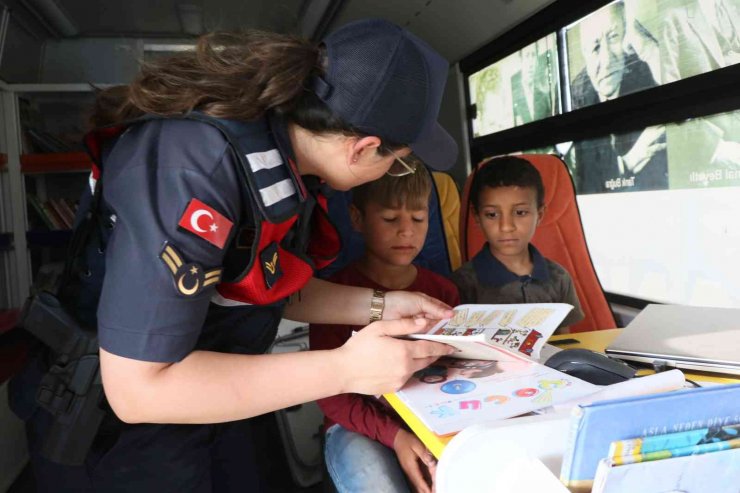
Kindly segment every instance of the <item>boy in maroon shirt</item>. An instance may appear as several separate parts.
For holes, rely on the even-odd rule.
[[[455,284],[440,275],[412,264],[424,244],[428,227],[428,204],[432,186],[430,174],[419,164],[416,172],[400,177],[387,176],[354,189],[350,215],[354,229],[362,234],[366,247],[363,257],[333,275],[331,281],[341,284],[384,290],[400,290],[419,291],[454,306],[460,302]],[[325,415],[326,445],[324,450],[328,470],[339,492],[410,492],[409,483],[418,492],[431,492],[435,461],[416,436],[406,429],[400,417],[382,400],[359,394],[344,394],[317,401]],[[310,332],[311,349],[329,349],[341,346],[361,326],[312,325]]]

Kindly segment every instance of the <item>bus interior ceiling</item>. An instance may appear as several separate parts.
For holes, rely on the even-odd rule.
[[[140,60],[165,55],[193,44],[198,34],[214,31],[257,29],[296,34],[317,40],[335,28],[352,20],[369,17],[385,18],[407,28],[430,44],[451,62],[450,76],[440,117],[441,122],[463,147],[466,138],[463,133],[462,102],[462,83],[455,65],[459,60],[550,4],[553,0],[466,0],[464,8],[456,2],[436,0],[276,0],[162,0],[154,2],[146,0],[111,1],[67,0],[2,0],[0,4],[8,20],[0,62],[0,80],[12,84],[48,84],[91,83],[103,85],[127,83],[136,72]],[[462,152],[451,173],[458,183],[463,183],[468,168],[466,152]]]

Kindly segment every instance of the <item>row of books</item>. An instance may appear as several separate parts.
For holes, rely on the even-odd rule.
[[[717,493],[736,492],[740,479],[740,385],[735,384],[692,389],[595,403],[575,408],[561,470],[561,481],[573,492],[612,493],[616,492],[703,491]]]
[[[68,230],[72,228],[74,224],[76,208],[76,204],[71,200],[63,198],[54,198],[43,201],[33,194],[28,193],[26,198],[38,217],[49,230]]]

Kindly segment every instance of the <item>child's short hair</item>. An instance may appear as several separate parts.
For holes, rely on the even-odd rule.
[[[352,202],[361,212],[365,211],[366,205],[370,202],[375,202],[386,208],[399,208],[404,205],[410,209],[422,209],[427,206],[432,187],[430,174],[418,159],[409,156],[403,159],[411,164],[416,161],[416,172],[398,177],[385,175],[378,179],[361,185],[352,189]]]
[[[479,202],[481,193],[484,187],[489,187],[493,188],[513,186],[524,188],[533,188],[536,192],[537,208],[544,206],[544,187],[541,176],[537,169],[528,160],[514,156],[503,156],[491,160],[484,164],[476,173],[470,191],[470,199],[475,211],[479,212]]]

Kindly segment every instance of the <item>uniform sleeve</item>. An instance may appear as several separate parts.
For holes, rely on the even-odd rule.
[[[197,230],[212,231],[214,226],[229,229],[226,246],[234,232],[240,210],[240,195],[233,158],[225,140],[217,130],[201,123],[179,121],[149,123],[132,129],[120,139],[104,166],[103,200],[111,213],[112,232],[105,252],[106,268],[98,311],[99,338],[101,347],[114,354],[132,359],[157,362],[177,362],[192,351],[199,338],[216,282],[206,283],[207,277],[219,273],[225,250],[205,239],[208,233],[198,235],[178,225],[184,217],[192,220],[193,210],[188,207],[196,202],[196,210],[207,209],[209,214],[197,213],[194,221]]]

